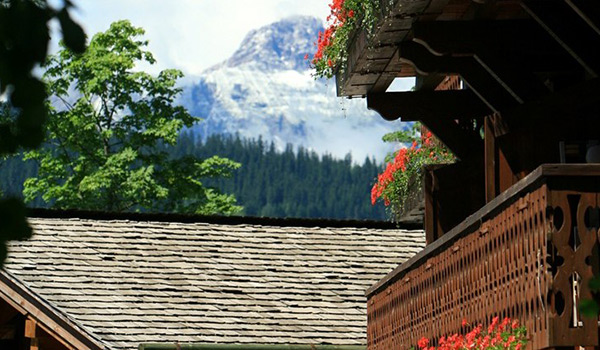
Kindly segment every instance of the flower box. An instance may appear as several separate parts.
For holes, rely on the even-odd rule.
[[[402,200],[402,211],[399,212],[395,220],[399,223],[422,223],[424,219],[425,206],[424,197],[424,186],[423,182],[424,178],[424,174],[415,174],[409,181],[407,195]]]

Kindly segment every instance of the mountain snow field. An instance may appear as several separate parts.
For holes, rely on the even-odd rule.
[[[256,138],[260,136],[267,142],[273,141],[278,149],[283,149],[290,142],[295,148],[301,146],[321,154],[328,153],[340,159],[350,153],[355,161],[361,162],[367,157],[374,157],[380,161],[394,147],[381,141],[382,135],[395,130],[408,127],[407,123],[385,121],[376,113],[367,109],[365,99],[343,99],[336,96],[334,80],[313,79],[308,60],[304,60],[305,54],[312,55],[318,31],[323,29],[321,21],[315,18],[298,16],[285,19],[250,32],[243,41],[238,50],[228,60],[208,69],[191,84],[185,87],[180,102],[194,115],[204,119],[192,129],[203,137],[213,134],[238,134],[243,137]]]

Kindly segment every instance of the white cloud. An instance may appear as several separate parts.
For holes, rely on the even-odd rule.
[[[146,30],[146,38],[150,41],[149,50],[153,52],[158,62],[151,70],[155,72],[167,68],[179,68],[187,75],[197,75],[207,68],[231,56],[249,31],[292,15],[311,15],[324,19],[328,12],[328,2],[323,0],[227,0],[107,0],[97,1],[87,0],[76,1],[77,9],[72,15],[82,24],[89,35],[106,30],[112,22],[121,19],[129,19],[134,25],[142,27]],[[52,47],[56,50],[56,42]]]

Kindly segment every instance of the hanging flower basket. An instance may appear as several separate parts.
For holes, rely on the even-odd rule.
[[[378,201],[382,201],[387,208],[392,221],[399,222],[410,216],[410,212],[423,203],[423,184],[424,174],[423,167],[430,164],[448,164],[454,162],[455,158],[444,145],[437,141],[429,131],[423,130],[420,136],[415,136],[416,132],[407,137],[414,138],[411,147],[398,150],[389,157],[384,172],[378,175],[377,181],[373,186],[371,192],[371,201],[373,205]]]
[[[406,194],[402,201],[402,209],[394,221],[406,223],[422,222],[425,207],[424,198],[424,173],[423,171],[413,174],[408,181]]]
[[[311,60],[311,66],[315,71],[314,76],[320,78],[332,78],[339,69],[343,70],[347,61],[349,43],[355,34],[357,30],[364,29],[369,35],[373,32],[380,10],[380,0],[333,0],[329,6],[331,10],[330,14],[327,18],[326,30],[319,32],[316,44],[316,51]],[[304,58],[309,59],[308,54]]]

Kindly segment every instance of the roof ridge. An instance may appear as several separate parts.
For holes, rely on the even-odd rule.
[[[247,224],[251,225],[297,227],[306,227],[361,228],[366,228],[388,230],[400,229],[407,230],[423,230],[423,223],[394,223],[385,221],[365,220],[339,219],[309,218],[284,218],[262,217],[205,215],[191,214],[159,213],[139,213],[127,212],[123,213],[113,212],[79,210],[72,209],[66,210],[62,210],[38,208],[32,208],[28,210],[28,217],[33,218],[73,218],[97,220],[121,220],[167,222],[192,223],[201,223],[231,225]]]

